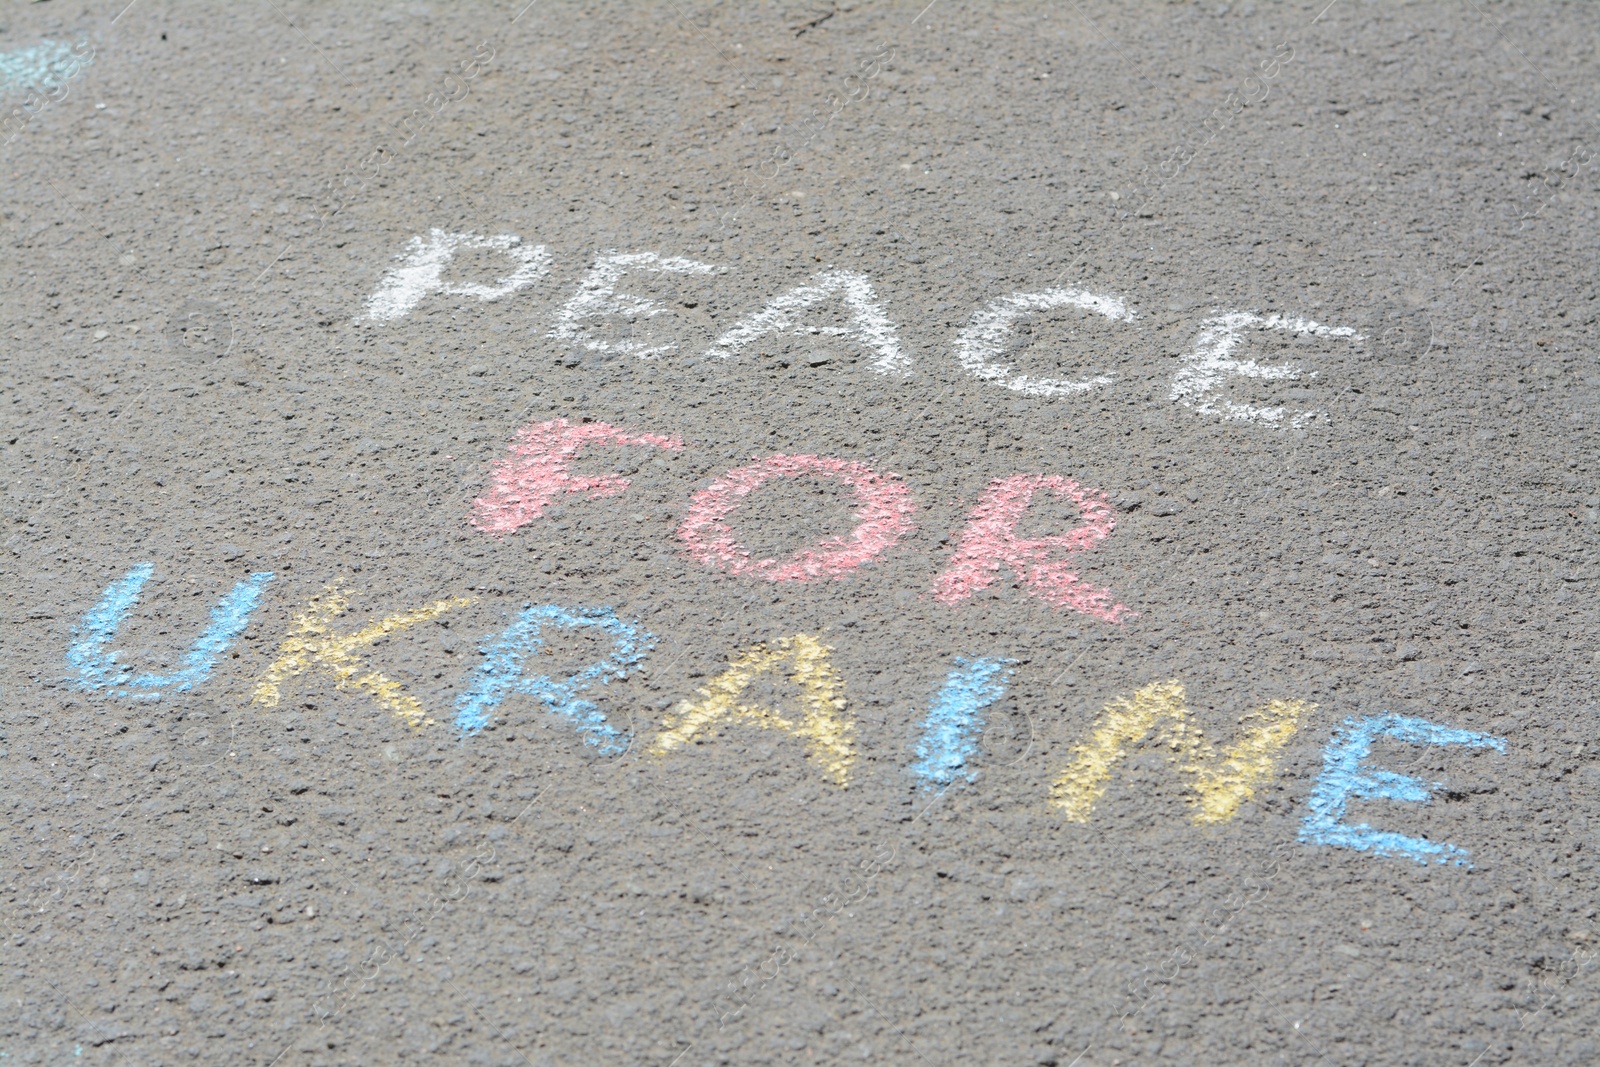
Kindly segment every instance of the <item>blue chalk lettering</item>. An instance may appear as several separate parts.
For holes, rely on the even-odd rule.
[[[978,742],[985,724],[983,711],[1005,693],[1013,660],[1000,658],[976,658],[956,657],[942,689],[923,723],[923,732],[916,749],[917,762],[911,769],[925,789],[947,789],[963,771],[966,760],[977,752]],[[969,783],[977,779],[974,772],[964,775]]]
[[[619,619],[610,608],[569,610],[554,604],[525,608],[511,625],[483,650],[486,658],[477,670],[472,687],[457,700],[456,726],[466,735],[477,734],[489,724],[494,709],[511,693],[524,693],[544,702],[551,712],[571,720],[587,743],[609,756],[626,750],[622,737],[595,704],[578,696],[596,684],[623,678],[645,658],[656,639],[646,631]],[[564,628],[597,627],[611,636],[616,645],[610,655],[558,682],[545,675],[525,675],[525,660],[538,654],[543,647],[542,629],[547,624]]]
[[[49,91],[69,80],[77,73],[78,67],[88,61],[88,56],[79,56],[68,45],[46,39],[35,45],[0,54],[0,91],[8,94],[29,89]]]
[[[255,572],[248,581],[238,583],[210,612],[210,624],[185,654],[183,669],[167,675],[148,673],[130,677],[132,666],[118,663],[120,652],[107,650],[128,611],[138,602],[140,592],[153,573],[153,563],[134,565],[124,577],[107,588],[99,604],[84,616],[73,632],[74,639],[65,658],[76,673],[75,686],[88,691],[108,690],[118,698],[157,700],[163,690],[187,691],[206,680],[219,655],[247,626],[265,585],[275,577],[271,572]]]
[[[1324,750],[1324,768],[1307,803],[1309,809],[1298,835],[1301,842],[1370,851],[1383,856],[1407,856],[1424,865],[1431,861],[1466,865],[1467,850],[1451,844],[1379,830],[1365,824],[1351,825],[1343,822],[1349,797],[1429,804],[1433,790],[1443,787],[1441,783],[1425,783],[1412,777],[1362,766],[1376,737],[1387,736],[1412,744],[1448,745],[1455,744],[1505,751],[1505,739],[1392,714],[1344,721],[1343,730],[1335,733]]]

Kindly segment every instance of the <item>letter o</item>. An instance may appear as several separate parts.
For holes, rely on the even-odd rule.
[[[730,471],[694,496],[677,533],[695,560],[735,575],[753,575],[769,581],[808,581],[827,577],[841,579],[899,541],[915,528],[910,518],[915,508],[908,489],[897,477],[877,473],[864,464],[830,457],[776,454]],[[826,538],[784,560],[755,559],[737,539],[727,520],[751,494],[773,477],[824,476],[848,485],[854,496],[856,525],[849,535]]]

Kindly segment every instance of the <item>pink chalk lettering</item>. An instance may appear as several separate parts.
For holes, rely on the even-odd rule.
[[[735,575],[751,574],[769,581],[807,581],[827,577],[842,579],[916,529],[910,518],[915,508],[908,489],[896,476],[879,474],[862,463],[813,455],[775,455],[729,471],[711,485],[695,494],[677,533],[695,560]],[[726,519],[742,506],[746,498],[772,477],[816,476],[834,478],[850,487],[854,496],[856,525],[849,535],[826,538],[783,561],[772,559],[754,560],[735,536]]]
[[[1070,566],[1072,558],[1105,540],[1115,527],[1115,514],[1101,490],[1081,487],[1072,479],[1051,475],[1022,474],[992,480],[971,512],[950,562],[935,584],[934,599],[953,606],[991,585],[1004,563],[1012,569],[1031,594],[1060,609],[1069,608],[1117,625],[1130,609],[1113,599],[1112,591],[1084,582]],[[1069,499],[1081,512],[1082,524],[1065,534],[1030,540],[1017,537],[1015,530],[1039,490],[1048,490],[1059,499]]]
[[[631,432],[599,421],[573,425],[564,418],[522,427],[510,447],[511,457],[495,464],[487,494],[473,501],[472,525],[496,537],[504,537],[537,518],[560,493],[586,493],[589,499],[617,496],[627,488],[631,480],[617,475],[575,476],[569,473],[569,465],[586,445],[647,445],[674,451],[682,450],[683,442],[678,436]]]

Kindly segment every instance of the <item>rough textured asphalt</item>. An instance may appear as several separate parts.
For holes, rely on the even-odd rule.
[[[1584,3],[908,4],[235,4],[50,2],[6,5],[3,189],[3,426],[0,1061],[21,1063],[470,1064],[1591,1064],[1600,1048],[1596,646],[1597,16]],[[677,537],[697,492],[773,453],[843,458],[903,482],[917,529],[843,578],[783,583],[706,564]],[[1071,563],[1127,610],[1113,621],[1038,597],[1012,570],[953,606],[933,594],[992,480],[1051,474],[1103,492],[1116,528]],[[1169,679],[1183,684],[1192,723],[1221,750],[1272,700],[1312,704],[1232,819],[1196,824],[1193,783],[1156,735],[1130,746],[1087,822],[1067,819],[1051,791],[1112,702]],[[534,695],[509,696],[479,734],[453,725],[494,638],[527,604],[609,608],[651,635],[639,665],[584,695],[625,744],[596,745]],[[801,737],[726,717],[665,755],[659,739],[742,654],[802,633],[826,647],[854,733],[847,787]],[[1356,722],[1389,713],[1504,740],[1502,749],[1378,736],[1364,766],[1439,784],[1428,802],[1350,798],[1344,820],[1467,850],[1442,864],[1303,838],[1327,757]],[[586,448],[573,475],[631,477],[618,496],[569,495],[497,538],[470,523],[520,427],[562,419],[683,441]],[[135,673],[174,674],[225,593],[270,571],[246,628],[190,687],[109,683],[70,658],[107,590],[145,562],[151,575],[109,645]],[[1015,660],[977,745],[946,790],[913,774],[923,723],[957,657]],[[772,480],[729,521],[754,560],[780,559],[856,523],[840,481]],[[257,688],[310,603],[335,583],[348,601],[337,635],[446,600],[437,618],[368,635],[343,682],[321,668],[286,679],[272,708]],[[375,320],[368,301],[434,229],[544,245],[549,269],[499,300],[478,299],[513,259],[469,240],[406,314]],[[1019,314],[992,359],[1034,379],[1111,380],[1045,396],[971,373],[960,347],[986,306],[1056,288],[1117,298],[1128,321],[1067,306]],[[735,351],[713,343],[779,296],[832,272],[864,274],[901,350],[894,374],[836,293]],[[630,269],[615,289],[656,304],[562,323],[604,255],[684,257],[716,271]],[[1186,394],[1210,317],[1253,311],[1231,358],[1302,369],[1296,379],[1229,374]],[[563,678],[607,652],[610,637],[549,627],[547,677]],[[1041,492],[1016,536],[1064,534],[1091,512]],[[768,670],[738,698],[798,718],[803,688]],[[433,722],[411,729],[393,694],[407,693]],[[1351,331],[1266,328],[1272,315]]]

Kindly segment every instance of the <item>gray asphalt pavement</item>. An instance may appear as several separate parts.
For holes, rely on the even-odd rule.
[[[1600,1044],[1596,408],[1600,20],[1580,3],[702,3],[45,2],[0,12],[4,285],[0,289],[0,634],[0,1063],[653,1065],[1592,1064]]]

